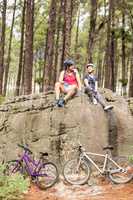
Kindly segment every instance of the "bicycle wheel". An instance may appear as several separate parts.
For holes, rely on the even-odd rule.
[[[58,170],[55,164],[51,162],[47,162],[49,163],[44,163],[40,169],[37,176],[36,177],[36,182],[39,188],[44,189],[48,188],[52,186],[57,182],[59,174],[58,175]]]
[[[22,174],[23,174],[23,166],[21,162],[17,160],[10,160],[12,161],[8,161],[6,167],[5,173],[6,175],[10,175],[14,174],[18,172]]]
[[[78,159],[72,159],[74,160],[70,160],[65,163],[63,170],[63,174],[65,179],[68,183],[78,185],[82,185],[86,183],[90,177],[91,171],[91,169],[89,165],[84,161],[81,162],[79,166],[79,162]]]
[[[120,166],[119,168],[116,166],[112,165],[110,169],[109,176],[109,177],[113,182],[118,184],[123,183],[127,183],[132,180],[133,176],[133,167],[129,161],[127,157],[120,157],[112,159]]]

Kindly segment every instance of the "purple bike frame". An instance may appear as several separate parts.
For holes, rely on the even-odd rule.
[[[24,162],[26,166],[26,170],[31,177],[42,176],[40,175],[45,176],[43,175],[48,176],[45,174],[40,174],[39,171],[43,165],[46,165],[40,161],[42,160],[40,158],[37,162],[32,159],[31,158],[28,154],[28,153],[26,150],[19,160],[17,160],[17,163],[13,170],[13,171],[18,167],[18,163],[23,162]],[[31,166],[32,164],[32,168]]]

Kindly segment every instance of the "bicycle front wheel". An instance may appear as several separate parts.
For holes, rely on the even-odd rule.
[[[12,161],[8,161],[6,167],[5,174],[10,176],[11,175],[16,173],[20,173],[23,174],[23,170],[24,171],[22,163],[18,160],[10,160]]]
[[[57,182],[59,174],[58,175],[58,170],[55,164],[51,162],[47,162],[49,163],[44,163],[40,169],[37,176],[36,177],[36,182],[38,186],[40,189],[44,189],[48,188],[52,186]]]
[[[120,167],[115,166],[111,166],[113,167],[111,168],[109,174],[109,178],[115,183],[119,184],[123,183],[127,183],[132,180],[133,176],[133,167],[129,161],[127,157],[117,157],[119,158],[115,158],[114,160],[119,166]]]
[[[89,165],[84,161],[83,160],[80,164],[78,159],[75,159],[67,161],[65,165],[64,164],[63,173],[64,177],[67,182],[71,184],[77,185],[81,185],[85,184],[88,180],[90,176],[91,172],[91,169]]]

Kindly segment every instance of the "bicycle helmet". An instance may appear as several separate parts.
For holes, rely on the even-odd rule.
[[[86,68],[90,67],[88,66],[95,67],[95,65],[91,63],[88,63],[86,66]]]
[[[68,59],[64,61],[64,68],[66,71],[67,67],[69,67],[73,65],[74,65],[74,61]]]

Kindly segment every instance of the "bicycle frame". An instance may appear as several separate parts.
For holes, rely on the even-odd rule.
[[[24,162],[26,166],[26,171],[27,171],[29,175],[34,177],[40,175],[38,176],[42,175],[38,173],[40,168],[41,168],[42,164],[41,165],[41,161],[39,158],[38,162],[36,162],[32,159],[30,157],[27,152],[24,152],[24,153],[18,161],[19,162]],[[30,164],[31,162],[34,167],[31,168]]]
[[[122,169],[108,154],[102,155],[104,154],[100,154],[89,152],[82,152],[80,155],[80,161],[79,161],[80,163],[82,159],[83,161],[85,157],[87,160],[87,161],[91,162],[92,165],[102,174],[106,173],[104,172],[108,172],[111,170],[107,169],[107,166],[108,160],[114,164],[117,168],[116,172],[117,171],[118,173],[118,169],[120,170]],[[95,162],[94,162],[92,158],[89,157],[89,155],[97,156],[102,157],[104,158],[103,165],[102,171],[98,166]]]

